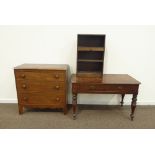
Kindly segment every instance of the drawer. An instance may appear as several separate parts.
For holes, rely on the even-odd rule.
[[[45,92],[54,94],[61,93],[65,93],[65,83],[63,82],[59,82],[45,81],[47,82],[43,81],[39,81],[41,82],[36,81],[32,81],[22,80],[21,81],[17,81],[16,85],[17,87],[18,92],[21,93],[45,93]]]
[[[57,106],[64,105],[65,103],[65,96],[63,95],[55,95],[53,96],[49,94],[43,94],[43,95],[38,93],[34,94],[34,93],[29,94],[25,93],[21,94],[19,94],[19,104],[28,105],[59,105]]]
[[[17,82],[19,80],[27,80],[40,81],[44,80],[45,81],[63,81],[67,80],[65,78],[65,72],[63,71],[42,71],[38,70],[40,71],[35,70],[31,71],[25,71],[21,70],[23,71],[17,70],[19,71],[15,70],[15,74]]]
[[[78,93],[78,91],[82,93],[82,92],[84,93],[88,92],[89,93],[132,93],[137,92],[138,88],[136,85],[126,85],[110,84],[79,84],[78,86],[74,85],[76,86],[73,85],[73,92],[77,91]]]

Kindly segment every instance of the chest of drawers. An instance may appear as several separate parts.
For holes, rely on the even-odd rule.
[[[63,109],[65,115],[67,112],[68,90],[69,67],[68,65],[53,65],[47,64],[49,65],[43,64],[24,64],[14,68],[14,72],[15,76],[17,93],[18,100],[19,112],[20,114],[23,113],[24,107],[33,108],[59,108]]]

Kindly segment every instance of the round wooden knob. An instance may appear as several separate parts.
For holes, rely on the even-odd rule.
[[[26,97],[23,98],[25,102],[26,101],[29,99]]]
[[[26,77],[25,74],[22,74],[21,77],[24,78]]]
[[[92,89],[95,89],[95,86],[91,86],[88,88]]]
[[[57,86],[54,87],[57,89],[59,89],[61,87],[57,85]]]
[[[60,98],[56,98],[56,101],[60,101]]]
[[[122,89],[122,87],[120,86],[118,86],[118,89]]]
[[[55,78],[57,78],[58,80],[59,77],[58,73],[57,75],[56,73]]]
[[[24,89],[26,89],[27,85],[26,87],[26,84],[23,84],[22,87]]]

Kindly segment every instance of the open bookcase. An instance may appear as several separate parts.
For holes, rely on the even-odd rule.
[[[103,73],[104,58],[105,46],[105,35],[94,35],[89,34],[85,35],[83,34],[79,34],[77,40],[77,74],[81,76],[82,75],[97,76],[101,76]]]

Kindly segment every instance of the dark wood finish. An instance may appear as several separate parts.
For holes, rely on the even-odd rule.
[[[77,73],[80,77],[81,76],[101,76],[103,72],[104,59],[105,39],[105,35],[84,35],[80,34],[78,35],[77,50]]]
[[[120,101],[122,107],[124,103],[124,100],[125,94],[121,94],[122,98],[121,99],[121,103]]]
[[[73,103],[73,117],[75,120],[76,116],[77,102],[77,97],[78,93],[85,93],[104,94],[122,94],[122,98],[121,103],[123,106],[123,101],[125,94],[133,94],[133,97],[131,107],[131,114],[130,116],[132,121],[134,117],[134,112],[136,107],[136,103],[138,92],[140,82],[130,76],[126,74],[105,74],[101,76],[103,77],[80,77],[76,74],[73,74],[71,79],[72,85]]]
[[[72,96],[73,110],[73,119],[76,119],[76,115],[77,103],[77,94],[73,94]]]
[[[68,92],[68,85],[69,79],[68,81],[69,75],[69,66],[67,65],[61,65],[41,64],[24,64],[14,68],[16,83],[17,94],[18,98],[19,114],[22,114],[23,112],[24,107],[35,108],[59,108],[63,109],[65,115],[67,112]]]
[[[131,106],[131,114],[130,115],[132,121],[134,117],[134,110],[135,112],[137,98],[138,93],[134,93],[133,96]]]

